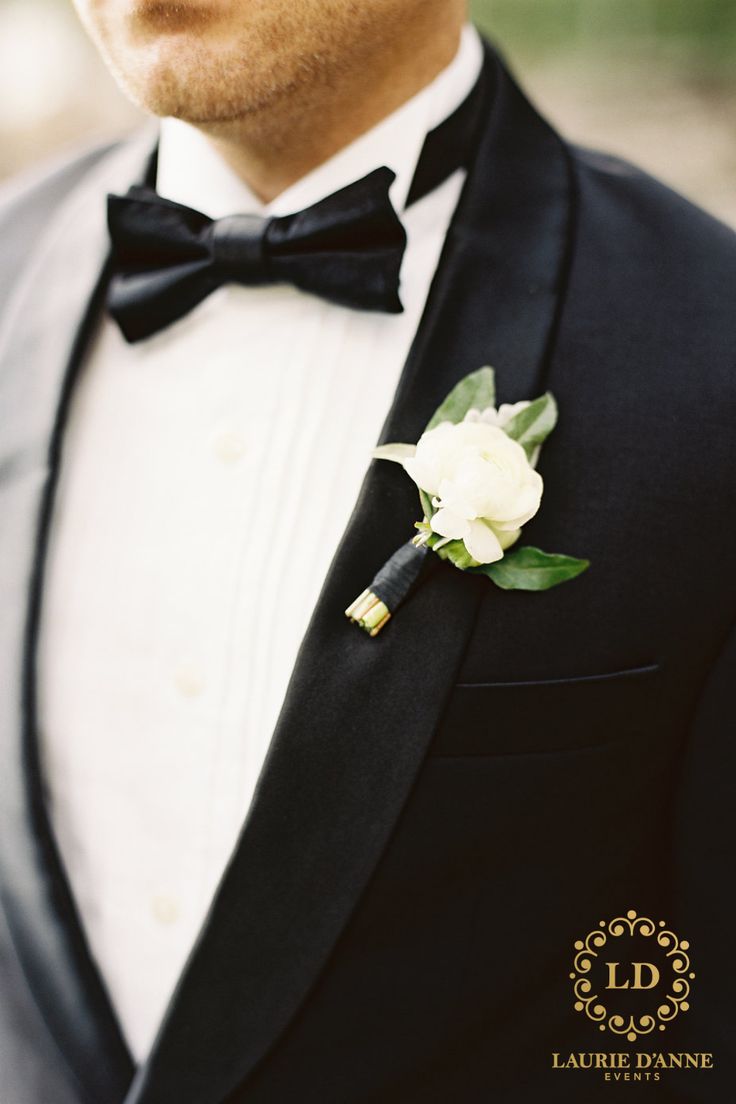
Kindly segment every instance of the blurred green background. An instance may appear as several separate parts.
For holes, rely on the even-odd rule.
[[[584,51],[607,54],[614,49],[626,56],[645,56],[654,50],[660,58],[666,57],[693,70],[707,71],[712,66],[733,67],[736,50],[736,4],[731,0],[476,0],[471,5],[475,19],[489,33],[498,35],[512,51],[526,57]]]
[[[472,16],[498,45],[537,104],[567,136],[580,143],[623,154],[736,226],[736,0],[473,0]],[[134,128],[140,118],[120,95],[78,27],[69,0],[0,0],[0,177],[8,175],[67,146]]]
[[[589,146],[611,150],[641,165],[736,227],[736,0],[475,0],[471,5],[476,22],[498,43],[536,102],[569,138]]]

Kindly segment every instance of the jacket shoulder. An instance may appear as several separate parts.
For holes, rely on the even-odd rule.
[[[50,217],[58,203],[84,176],[97,162],[118,145],[120,141],[109,141],[79,148],[43,162],[13,176],[0,185],[0,232],[4,232],[16,218]]]
[[[638,252],[644,260],[654,255],[647,250],[655,248],[660,258],[708,261],[712,278],[716,277],[715,267],[721,264],[731,271],[736,271],[736,232],[731,228],[662,182],[622,158],[580,147],[568,147],[584,214],[593,213],[599,223],[608,222],[611,230],[625,231],[628,247],[632,234],[640,244]]]
[[[61,203],[83,178],[105,155],[118,146],[119,142],[108,142],[77,150],[13,177],[0,187],[0,253],[3,262],[0,268],[0,308],[4,303],[18,272]]]
[[[577,211],[570,287],[578,316],[598,320],[605,304],[606,317],[633,349],[669,350],[669,371],[680,378],[709,376],[717,387],[733,390],[736,380],[736,314],[732,308],[736,279],[736,232],[653,177],[620,159],[586,150],[571,149]]]

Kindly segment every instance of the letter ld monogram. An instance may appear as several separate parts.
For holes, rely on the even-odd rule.
[[[631,963],[633,977],[629,978],[624,982],[620,981],[617,972],[621,964],[617,962],[605,962],[608,969],[608,983],[605,989],[624,989],[645,990],[654,988],[660,981],[660,972],[657,966],[652,963],[635,961]],[[643,977],[643,970],[648,971],[649,980],[645,983]]]
[[[576,1011],[581,1012],[603,1032],[609,1031],[632,1042],[656,1030],[663,1032],[671,1021],[689,1008],[690,984],[695,975],[690,966],[688,941],[679,939],[662,920],[658,922],[630,911],[609,921],[602,920],[586,937],[575,941],[575,955],[570,978],[573,984]]]

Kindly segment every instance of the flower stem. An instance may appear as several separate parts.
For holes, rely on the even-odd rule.
[[[345,615],[371,636],[376,636],[382,629],[402,602],[406,599],[417,584],[427,556],[426,535],[421,533],[400,547],[379,571],[370,585],[345,609]]]

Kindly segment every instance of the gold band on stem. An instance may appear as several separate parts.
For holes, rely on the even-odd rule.
[[[345,611],[345,615],[371,636],[375,638],[391,617],[391,612],[382,600],[380,600],[371,590],[365,590]]]
[[[345,611],[345,615],[352,620],[355,619],[355,615],[358,609],[370,595],[370,591],[367,587],[353,602]]]

